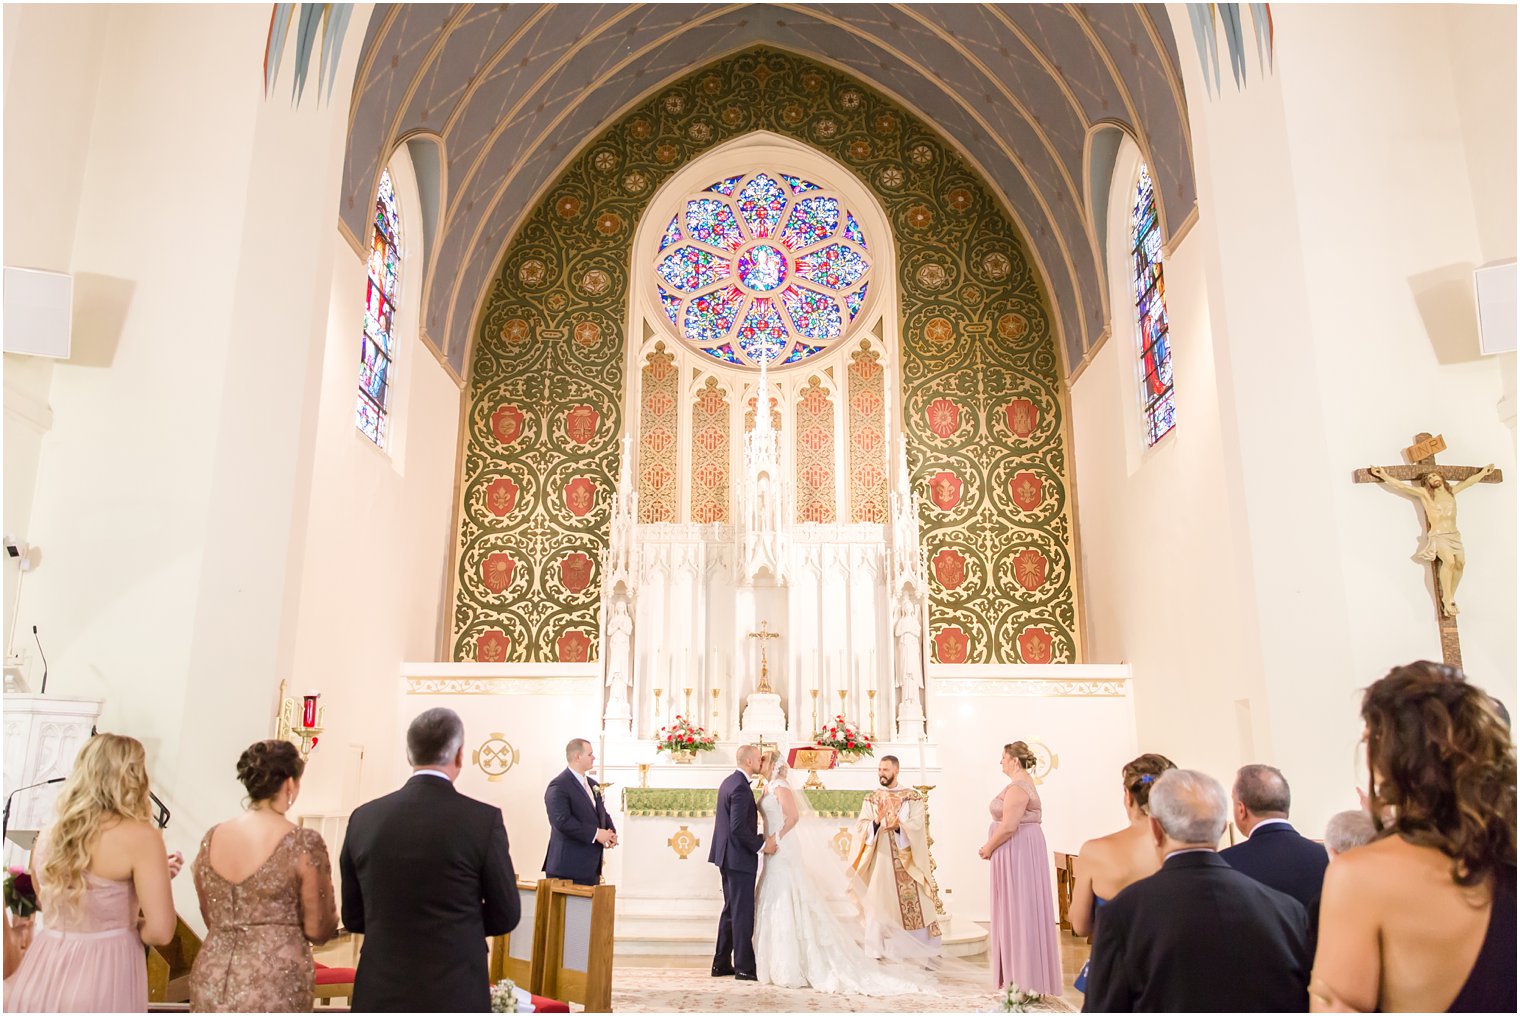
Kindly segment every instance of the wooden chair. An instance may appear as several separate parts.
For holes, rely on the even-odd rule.
[[[615,910],[615,887],[607,885],[581,886],[562,880],[544,880],[537,903],[538,910],[543,912],[544,937],[541,951],[536,948],[538,985],[530,989],[533,994],[582,1005],[585,1012],[611,1012],[613,941]]]
[[[1055,852],[1054,856],[1056,880],[1056,891],[1058,911],[1058,925],[1061,930],[1072,931],[1070,919],[1070,910],[1074,886],[1074,871],[1076,856],[1067,853]]]
[[[164,946],[151,946],[147,948],[146,957],[149,1001],[158,1003],[175,1002],[189,1002],[188,978],[201,945],[201,939],[177,916],[174,938]]]
[[[521,917],[515,932],[490,939],[489,974],[492,984],[506,977],[529,993],[537,993],[538,970],[535,961],[542,955],[546,924],[547,911],[539,907],[539,901],[547,898],[546,888],[547,880],[531,881],[518,878],[517,887],[521,902]]]

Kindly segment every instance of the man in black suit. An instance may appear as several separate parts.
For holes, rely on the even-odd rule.
[[[364,935],[351,1006],[355,1012],[490,1012],[486,937],[508,933],[519,923],[521,906],[501,810],[457,793],[453,785],[462,768],[464,730],[459,716],[450,709],[434,708],[419,715],[407,730],[407,754],[415,773],[400,790],[359,807],[352,813],[340,856],[342,917],[347,930]]]
[[[595,761],[591,743],[584,739],[574,739],[566,745],[567,768],[550,781],[544,796],[551,832],[543,869],[548,878],[569,880],[582,885],[596,885],[601,874],[604,850],[618,844],[615,827],[606,809],[599,783],[588,775]]]
[[[1266,765],[1252,764],[1238,770],[1232,793],[1234,823],[1247,840],[1221,851],[1220,856],[1234,868],[1261,883],[1296,898],[1311,916],[1317,912],[1322,883],[1329,858],[1323,846],[1299,834],[1288,821],[1291,798],[1289,786],[1280,770]]]
[[[1215,851],[1229,816],[1224,788],[1209,775],[1189,770],[1171,770],[1157,779],[1149,795],[1151,833],[1164,860],[1160,871],[1125,888],[1102,908],[1092,949],[1084,1012],[1306,1011],[1310,961],[1306,948],[1307,918],[1303,907],[1295,900],[1232,869]]]
[[[715,824],[708,860],[720,868],[724,899],[712,972],[714,977],[732,975],[741,980],[756,980],[756,966],[753,947],[754,898],[759,852],[775,853],[775,841],[761,835],[757,808],[749,780],[759,771],[760,754],[758,746],[742,745],[736,752],[737,770],[723,782],[718,795]]]

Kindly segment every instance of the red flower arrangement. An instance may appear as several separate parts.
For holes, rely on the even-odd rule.
[[[849,761],[875,754],[869,737],[859,729],[858,725],[848,721],[842,714],[836,716],[832,722],[815,733],[813,742],[821,747],[829,747],[835,749]]]
[[[715,750],[717,745],[715,737],[703,728],[695,725],[682,716],[676,715],[674,724],[660,728],[656,751],[685,752],[702,752]]]

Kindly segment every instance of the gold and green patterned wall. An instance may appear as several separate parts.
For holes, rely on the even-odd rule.
[[[597,658],[600,563],[607,545],[623,418],[625,319],[632,235],[653,193],[687,160],[759,128],[790,136],[840,161],[869,187],[887,212],[899,251],[902,405],[911,480],[922,499],[921,526],[930,582],[930,650],[944,663],[1074,662],[1077,657],[1076,586],[1058,357],[1049,312],[1022,239],[977,173],[921,119],[850,77],[789,53],[763,49],[731,56],[662,89],[591,142],[549,188],[514,238],[485,300],[470,367],[455,577],[453,658],[486,662],[574,661]]]

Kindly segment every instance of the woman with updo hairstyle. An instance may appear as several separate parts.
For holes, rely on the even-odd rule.
[[[1516,767],[1513,744],[1488,695],[1467,682],[1460,671],[1438,663],[1420,662],[1397,668],[1365,690],[1362,705],[1369,776],[1368,807],[1379,835],[1370,843],[1340,856],[1326,871],[1319,915],[1319,938],[1310,988],[1311,1011],[1516,1012]]]
[[[1056,915],[1051,887],[1051,857],[1041,827],[1041,804],[1031,773],[1038,760],[1025,741],[1016,741],[1003,746],[1001,769],[1010,782],[989,803],[992,821],[987,840],[978,855],[991,862],[991,912],[989,950],[995,985],[999,990],[1014,982],[1023,989],[1057,997],[1062,994],[1062,977],[1056,931]]]
[[[1148,804],[1151,787],[1161,774],[1177,767],[1168,757],[1154,753],[1146,753],[1127,763],[1121,771],[1123,805],[1128,821],[1123,829],[1083,843],[1074,867],[1072,897],[1068,915],[1074,934],[1081,936],[1095,937],[1098,910],[1124,888],[1157,872],[1162,864],[1150,831]],[[1076,977],[1074,988],[1085,991],[1089,962]]]
[[[6,982],[5,1011],[38,1012],[145,1012],[149,998],[143,945],[164,945],[171,941],[177,924],[170,883],[183,859],[166,853],[162,833],[150,823],[150,793],[144,746],[134,738],[102,732],[90,738],[81,748],[56,803],[57,820],[40,835],[30,861],[40,909],[34,920],[39,924],[14,976]]]
[[[328,850],[317,831],[299,827],[287,817],[299,794],[305,763],[292,742],[276,739],[256,742],[241,754],[235,771],[246,792],[246,812],[207,831],[193,865],[194,879],[207,934],[190,975],[190,1009],[199,1012],[274,1012],[311,1011],[315,969],[310,945],[328,941],[336,932],[338,921]]]

